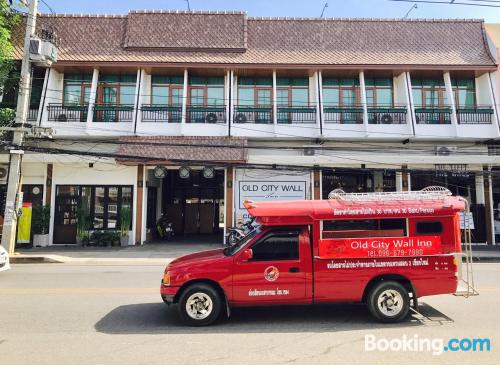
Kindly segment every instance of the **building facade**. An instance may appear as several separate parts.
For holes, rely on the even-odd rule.
[[[442,185],[470,200],[475,222],[474,241],[495,243],[494,187],[499,160],[494,143],[500,136],[498,53],[481,20],[392,20],[352,19],[254,18],[238,12],[131,12],[125,16],[43,15],[38,20],[39,26],[55,30],[60,38],[59,59],[49,70],[37,70],[32,87],[31,123],[55,129],[53,140],[29,138],[23,165],[23,197],[51,207],[50,244],[76,244],[78,212],[84,207],[93,230],[118,230],[124,208],[132,211],[129,244],[142,243],[155,237],[157,219],[166,213],[178,235],[201,235],[222,240],[224,229],[245,220],[242,200],[327,199],[330,191],[339,187],[349,192],[418,190],[430,185]],[[18,30],[18,58],[20,54],[22,29]]]

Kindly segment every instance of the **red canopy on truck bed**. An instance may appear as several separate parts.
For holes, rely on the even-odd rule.
[[[250,214],[263,224],[270,225],[303,224],[309,224],[316,220],[349,219],[364,219],[390,218],[425,217],[449,216],[465,209],[465,204],[459,197],[447,196],[438,200],[398,200],[356,201],[339,199],[262,202],[245,201],[244,204]]]

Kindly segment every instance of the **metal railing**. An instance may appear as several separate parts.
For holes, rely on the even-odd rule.
[[[143,104],[141,107],[141,122],[177,123],[181,123],[182,117],[182,106],[156,105],[158,104]]]
[[[277,124],[309,124],[316,123],[316,107],[302,106],[289,106],[285,107],[281,106],[277,106]]]
[[[407,108],[405,107],[368,107],[368,124],[406,124]]]
[[[39,107],[37,106],[30,106],[28,113],[27,120],[33,122],[33,121],[37,121],[38,117]]]
[[[187,123],[196,123],[215,124],[226,123],[226,106],[187,106],[187,112],[186,119]]]
[[[233,119],[233,123],[237,123],[266,124],[273,124],[273,110],[271,106],[267,107],[241,106],[237,106],[234,108]]]
[[[415,107],[415,111],[416,121],[417,124],[451,124],[451,120],[452,110],[450,107],[441,107],[431,108]]]
[[[323,115],[325,123],[353,124],[363,124],[363,107],[359,106],[328,106],[323,108]]]
[[[64,122],[86,122],[87,118],[88,109],[88,105],[69,105],[49,103],[47,107],[48,116],[47,117],[49,121]]]
[[[457,108],[456,112],[457,116],[457,122],[460,124],[492,124],[492,117],[494,113],[492,106],[477,106],[475,107],[471,107],[469,108],[465,107],[461,107]]]
[[[93,122],[115,123],[120,122],[132,122],[134,118],[134,105],[106,105],[100,104],[94,106],[94,115]]]

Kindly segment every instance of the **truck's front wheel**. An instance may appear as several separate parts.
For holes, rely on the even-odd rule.
[[[393,281],[384,281],[373,287],[368,296],[367,304],[370,311],[373,316],[380,321],[389,323],[401,321],[408,316],[410,300],[408,292],[400,283]]]
[[[179,314],[181,318],[186,324],[194,326],[200,326],[209,325],[217,319],[220,313],[221,307],[221,301],[220,296],[216,290],[212,286],[204,284],[193,284],[185,289],[179,298],[178,307]]]

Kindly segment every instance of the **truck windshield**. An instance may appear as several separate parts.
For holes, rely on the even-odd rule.
[[[261,226],[256,226],[253,230],[249,232],[246,236],[242,238],[235,244],[231,246],[224,249],[224,254],[227,256],[231,256],[238,252],[242,248],[253,238],[259,233],[263,230],[262,229]]]

